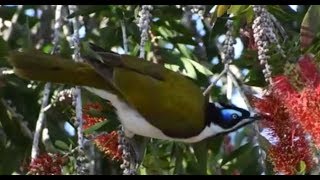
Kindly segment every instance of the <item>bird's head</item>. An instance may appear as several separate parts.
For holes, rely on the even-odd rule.
[[[219,134],[226,133],[234,131],[238,129],[259,119],[260,119],[260,116],[256,113],[250,112],[244,109],[231,105],[216,102],[214,103],[210,103],[207,109],[207,125],[211,126],[212,125],[214,126],[209,128],[214,130],[214,134]]]

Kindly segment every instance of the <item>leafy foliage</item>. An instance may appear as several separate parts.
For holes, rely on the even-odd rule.
[[[239,55],[232,64],[237,70],[245,86],[265,88],[266,84],[262,72],[262,67],[257,59],[257,52],[248,46],[248,37],[243,37],[239,31],[251,27],[254,16],[252,7],[248,5],[204,5],[201,13],[195,13],[189,18],[186,12],[186,6],[155,5],[152,15],[150,38],[145,48],[147,60],[161,64],[174,71],[178,71],[193,79],[201,88],[205,88],[209,85],[212,74],[219,74],[223,68],[219,51],[221,44],[221,39],[226,31],[225,25],[228,18],[233,20],[234,30],[233,34],[238,40],[236,51]],[[2,68],[11,68],[6,61],[8,53],[26,48],[36,48],[46,53],[50,53],[53,46],[52,41],[54,14],[55,6],[45,5],[28,5],[19,10],[19,6],[0,6],[0,128],[0,174],[26,173],[24,166],[30,162],[32,139],[29,133],[34,131],[43,93],[44,82],[30,82],[19,78],[13,74],[2,75]],[[252,143],[253,135],[251,125],[228,135],[221,135],[209,138],[196,144],[186,144],[153,139],[148,143],[144,159],[140,168],[140,174],[261,174],[263,170],[258,161],[259,157],[258,146]],[[99,6],[91,5],[89,6],[79,6],[78,10],[70,15],[63,13],[66,19],[80,16],[83,22],[84,33],[81,31],[81,41],[90,41],[108,50],[124,54],[121,25],[121,21],[125,24],[129,54],[135,56],[139,54],[140,33],[136,22],[140,6],[134,5],[107,5]],[[305,51],[311,52],[319,56],[318,20],[319,7],[312,7],[308,10],[309,6],[299,5],[296,12],[286,5],[268,6],[268,11],[275,17],[284,28],[287,38],[282,38],[279,31],[279,41],[288,58],[282,58],[280,53],[273,53],[270,62],[274,75],[284,73],[286,65],[296,62],[301,52],[297,39],[306,37],[300,35],[301,25],[311,30],[313,34],[312,44],[308,43]],[[71,101],[55,99],[62,90],[71,89],[70,85],[52,84],[50,104],[52,105],[46,113],[46,124],[50,137],[51,148],[45,143],[41,143],[40,152],[60,153],[69,155],[69,163],[63,170],[63,174],[74,174],[75,170],[72,164],[75,160],[72,150],[77,147],[77,139],[74,127],[75,112]],[[102,112],[93,112],[96,116],[105,117],[109,120],[101,122],[85,130],[85,134],[116,131],[118,123],[114,108],[107,102],[83,90],[83,104],[97,102],[104,107]],[[89,157],[95,160],[95,170],[97,174],[121,174],[120,164],[101,154],[101,152],[94,146],[94,157]],[[227,80],[224,76],[216,87],[212,90],[211,97],[214,100],[226,101]],[[60,55],[71,58],[73,50],[69,45],[67,35],[61,32],[60,49]],[[304,174],[305,164],[301,161],[298,174]],[[272,166],[267,164],[266,174],[274,174]],[[265,137],[261,136],[264,141],[262,147],[267,148],[268,141]],[[68,29],[68,23],[63,23],[64,30]],[[224,137],[230,137],[231,141],[226,141]],[[19,18],[14,22],[14,15]]]

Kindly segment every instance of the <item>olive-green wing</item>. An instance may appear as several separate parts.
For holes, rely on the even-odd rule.
[[[197,135],[203,128],[205,123],[204,120],[204,111],[205,99],[202,94],[200,89],[190,80],[179,74],[166,69],[159,65],[155,72],[160,74],[163,79],[159,80],[147,74],[138,73],[129,69],[123,68],[114,68],[114,83],[121,92],[121,93],[131,105],[137,109],[151,124],[161,129],[163,133],[169,136],[179,138],[191,137]],[[155,68],[152,64],[150,68]]]
[[[189,137],[196,135],[203,129],[205,123],[204,116],[205,97],[203,97],[201,90],[189,79],[180,74],[167,69],[160,65],[131,56],[125,55],[119,55],[112,53],[99,51],[97,54],[102,58],[97,59],[88,57],[87,60],[95,69],[99,74],[103,76],[107,81],[111,81],[115,87],[120,93],[122,98],[135,108],[153,125],[161,129],[167,135],[178,138]],[[112,77],[106,77],[108,71],[112,72]],[[164,122],[170,122],[168,124]]]

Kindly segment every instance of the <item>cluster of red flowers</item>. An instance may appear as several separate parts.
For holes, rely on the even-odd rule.
[[[254,105],[259,111],[265,115],[263,123],[264,125],[272,130],[271,136],[275,137],[278,141],[269,150],[269,157],[274,166],[274,171],[284,174],[294,174],[300,169],[297,169],[302,160],[306,165],[306,169],[307,171],[311,169],[313,165],[312,158],[312,152],[306,137],[307,133],[311,136],[314,143],[319,149],[320,145],[320,92],[320,74],[314,61],[312,55],[305,55],[299,59],[297,66],[300,79],[303,83],[302,90],[298,90],[291,85],[290,80],[295,81],[298,79],[290,79],[290,77],[282,76],[278,76],[273,79],[274,83],[269,94],[264,96],[262,99],[254,99]]]
[[[122,151],[119,150],[118,145],[119,147],[118,139],[118,135],[117,131],[112,131],[112,132],[105,134],[101,134],[95,137],[93,140],[96,145],[102,152],[113,160],[120,160],[122,157]],[[83,111],[83,118],[84,122],[83,126],[85,130],[86,129],[96,124],[97,123],[105,121],[107,119],[100,117],[96,117],[89,114],[89,112],[93,110],[98,112],[102,110],[102,106],[98,103],[89,103],[84,106]]]
[[[83,120],[84,118],[83,127],[84,129],[88,129],[91,126],[97,123],[102,122],[106,119],[105,118],[99,117],[95,117],[89,114],[91,110],[92,111],[98,111],[98,112],[102,110],[102,106],[98,103],[87,103],[83,108]]]
[[[66,161],[60,154],[53,154],[51,155],[46,153],[40,155],[29,164],[28,170],[28,174],[33,175],[61,175],[62,171],[62,168]]]
[[[94,140],[95,143],[98,148],[107,155],[113,159],[111,160],[121,160],[122,156],[122,151],[117,147],[119,146],[118,141],[118,133],[115,131],[113,131],[107,134],[102,134],[96,137]]]

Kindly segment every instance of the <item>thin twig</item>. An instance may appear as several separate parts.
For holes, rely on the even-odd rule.
[[[206,89],[203,93],[204,96],[206,96],[215,85],[218,81],[228,70],[229,69],[225,67],[221,73],[216,77],[216,79],[211,82],[211,83]]]
[[[236,88],[238,88],[240,95],[243,99],[248,108],[249,111],[253,111],[254,110],[250,104],[250,103],[247,97],[242,89],[243,89],[242,86],[242,84],[241,86],[233,72],[229,69],[228,68],[227,75],[229,76]]]
[[[17,113],[14,107],[10,107],[12,106],[3,99],[1,99],[2,104],[6,107],[6,108],[12,115],[17,121],[20,127],[23,134],[27,137],[31,139],[32,139],[33,136],[31,131],[28,127],[25,121],[23,121],[23,116],[21,114]]]
[[[243,90],[243,88],[241,84],[238,81],[236,77],[233,72],[232,72],[229,68],[227,73],[228,75],[231,79],[233,83],[237,88],[247,107],[250,112],[255,112]],[[260,144],[258,140],[259,135],[260,131],[259,127],[257,122],[253,122],[252,125],[253,126],[255,135],[253,139],[254,142],[253,143],[258,145],[259,147],[260,145]],[[259,155],[258,160],[262,169],[262,173],[265,173],[266,171],[266,167],[264,159],[262,154],[264,153],[260,147],[258,150]]]
[[[121,20],[121,26],[122,32],[123,46],[125,54],[129,53],[128,52],[128,41],[126,33],[126,29],[124,20]]]
[[[43,127],[45,116],[44,109],[47,105],[49,100],[50,91],[51,83],[46,83],[44,90],[44,94],[42,99],[42,103],[40,111],[37,122],[36,123],[36,127],[34,136],[33,141],[31,153],[31,157],[32,161],[38,156],[39,152],[39,144],[40,134]]]

